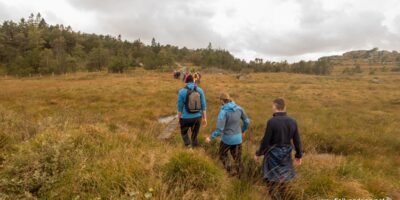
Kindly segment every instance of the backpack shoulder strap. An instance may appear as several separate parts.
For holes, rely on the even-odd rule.
[[[194,86],[193,90],[191,89],[186,85],[184,88],[190,91],[195,91],[197,92],[197,85],[194,85]]]

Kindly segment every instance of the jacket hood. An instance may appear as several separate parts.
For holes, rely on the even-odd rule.
[[[222,110],[229,111],[235,111],[240,109],[240,107],[233,102],[229,102],[231,103],[227,103],[222,106]]]
[[[195,83],[191,82],[192,83],[187,83],[186,85],[189,89],[193,90],[196,85]]]

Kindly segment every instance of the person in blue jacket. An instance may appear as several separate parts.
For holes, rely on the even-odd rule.
[[[193,75],[188,75],[185,80],[186,86],[180,89],[178,96],[177,109],[178,107],[178,116],[180,124],[181,134],[184,144],[188,148],[191,143],[192,147],[198,147],[198,141],[197,136],[199,132],[201,124],[203,123],[203,127],[207,125],[206,106],[206,100],[205,95],[202,89],[194,83]],[[194,90],[195,88],[200,95],[201,108],[198,112],[192,113],[188,112],[186,108],[186,97],[189,90]],[[191,132],[191,137],[189,138],[188,132],[190,128]]]
[[[232,101],[228,93],[221,93],[220,99],[222,106],[218,116],[217,127],[210,137],[206,137],[206,142],[209,143],[217,137],[222,135],[222,139],[220,143],[219,153],[219,157],[228,173],[232,176],[237,175],[240,177],[243,167],[241,155],[242,153],[242,149],[243,135],[249,126],[250,121],[245,111],[239,106]],[[233,170],[228,156],[229,151],[234,160],[235,164]],[[241,121],[243,122],[243,126],[241,128]]]

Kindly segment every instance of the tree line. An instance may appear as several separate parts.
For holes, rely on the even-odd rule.
[[[256,72],[287,72],[325,75],[331,73],[332,67],[327,61],[302,61],[297,63],[289,64],[285,61],[277,62],[264,61],[258,58],[249,62],[236,58],[227,50],[213,48],[211,43],[205,48],[195,49],[181,48],[171,45],[162,45],[153,38],[150,45],[146,45],[138,39],[133,42],[121,39],[121,35],[116,36],[91,34],[73,31],[70,26],[58,25],[49,25],[39,13],[30,15],[27,19],[23,18],[18,22],[10,21],[4,21],[0,26],[0,74],[3,70],[3,74],[26,76],[36,74],[60,74],[81,71],[96,71],[107,70],[114,73],[121,73],[132,67],[142,66],[146,69],[151,70],[174,66],[177,62],[182,63],[189,63],[206,68],[220,68],[233,71],[250,70]]]

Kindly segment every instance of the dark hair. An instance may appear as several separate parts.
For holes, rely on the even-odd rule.
[[[224,103],[229,103],[233,101],[229,99],[221,99]]]
[[[273,100],[273,104],[274,103],[276,108],[279,110],[284,110],[285,108],[285,102],[283,98],[275,98],[277,99]]]
[[[194,82],[193,76],[191,75],[187,75],[186,80],[185,78],[185,83],[189,83]]]

